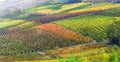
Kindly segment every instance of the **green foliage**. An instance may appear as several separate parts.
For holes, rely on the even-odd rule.
[[[31,28],[26,28],[28,29],[19,30],[8,34],[2,35],[0,35],[0,48],[1,46],[0,50],[0,54],[2,54],[9,53],[10,55],[13,54],[17,55],[20,54],[25,54],[33,52],[41,51],[45,51],[50,49],[54,49],[56,47],[65,47],[70,46],[74,44],[77,44],[75,43],[77,42],[71,41],[70,40],[63,37],[59,36],[55,34],[54,33],[39,29]]]
[[[88,3],[81,5],[77,7],[67,10],[65,10],[61,12],[57,13],[59,14],[63,14],[74,10],[79,10],[91,7],[92,4],[91,3]]]
[[[114,46],[112,49],[112,53],[110,53],[109,57],[110,55],[110,60],[108,61],[113,62],[119,62],[120,60],[120,48],[118,46]]]
[[[84,58],[87,58],[83,55],[82,55],[78,56],[80,55],[74,56],[72,54],[72,56],[66,59],[61,59],[63,58],[59,59],[61,58],[57,59],[60,61],[58,62],[119,62],[120,60],[120,48],[117,46],[113,46],[113,48],[112,46],[110,50],[112,51],[109,53],[107,53],[106,50],[107,49],[101,48],[100,47],[101,51],[99,51],[103,53],[99,55],[101,56],[97,55],[96,54],[93,58],[92,56],[86,59]],[[98,58],[96,58],[97,56]],[[95,53],[95,52],[94,51],[94,53]],[[89,52],[89,54],[90,54],[90,53]],[[100,57],[98,57],[98,56],[99,56]]]
[[[120,7],[116,7],[118,8],[113,8],[105,10],[104,9],[102,13],[97,13],[100,15],[113,16],[120,16]]]
[[[109,31],[107,31],[110,25],[116,21],[120,21],[120,20],[116,19],[115,17],[109,16],[98,15],[94,15],[90,14],[92,15],[86,15],[75,17],[68,19],[63,20],[55,22],[53,22],[53,23],[69,28],[73,28],[71,29],[79,33],[84,35],[85,36],[89,36],[93,38],[98,41],[103,41],[107,39],[108,37],[107,36],[107,32]]]
[[[115,22],[109,26],[108,33],[108,37],[110,37],[114,36],[118,38],[119,38],[119,43],[118,41],[119,44],[117,45],[120,45],[120,21],[116,21],[118,22]]]
[[[59,57],[59,60],[58,58],[59,62],[84,62],[83,56],[84,57],[82,54],[80,57],[78,57],[74,55],[73,54],[70,58],[64,59],[60,59]]]
[[[4,21],[0,23],[0,29],[1,29],[12,26],[25,22],[22,20],[13,20],[11,21]]]
[[[120,10],[119,12],[120,8],[120,7],[116,7],[118,8],[112,8],[104,11],[110,13],[111,14],[112,12],[113,16],[116,15],[120,15]]]

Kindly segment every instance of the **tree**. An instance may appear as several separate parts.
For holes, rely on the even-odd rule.
[[[115,44],[120,46],[120,21],[116,22],[115,22],[109,26],[108,33],[108,38],[110,39],[111,43]]]

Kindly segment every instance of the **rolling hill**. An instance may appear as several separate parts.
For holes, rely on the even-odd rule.
[[[72,62],[83,62],[81,61],[88,62],[94,62],[94,61],[98,62],[102,61],[109,62],[119,62],[120,57],[120,47],[119,49],[120,41],[120,36],[119,32],[120,28],[119,29],[120,21],[120,4],[118,3],[113,3],[109,2],[105,3],[100,3],[94,4],[90,2],[80,2],[67,4],[65,3],[50,3],[48,2],[42,5],[35,6],[25,10],[24,12],[19,12],[12,13],[8,16],[0,18],[0,62],[31,62]],[[111,42],[117,41],[117,43],[113,43]],[[108,44],[111,43],[113,44]]]
[[[68,4],[64,4],[58,3],[57,5],[55,4],[48,3],[41,5],[39,5],[35,7],[33,7],[29,9],[24,10],[23,12],[19,11],[13,13],[7,16],[6,16],[2,18],[16,19],[21,19],[25,20],[28,19],[26,20],[38,18],[43,16],[52,15],[60,14],[71,13],[79,12],[90,11],[104,10],[107,9],[118,7],[120,6],[119,4],[105,3],[101,3],[93,5],[91,4],[93,3],[89,3],[85,2],[87,3],[78,3]],[[37,16],[39,13],[40,16],[36,17],[38,16],[35,17],[34,17],[36,14],[37,12]],[[31,17],[31,14],[35,15]]]
[[[86,36],[89,36],[93,38],[98,41],[105,41],[108,37],[107,36],[107,32],[110,32],[108,30],[109,26],[115,22],[116,21],[120,21],[120,20],[115,17],[110,16],[98,15],[88,14],[90,15],[85,15],[72,18],[68,19],[55,22],[52,23],[60,25],[67,27],[67,28],[75,31]]]
[[[86,36],[87,37],[83,36],[82,36],[75,32],[69,30],[63,27],[53,24],[42,24],[44,25],[35,26],[35,28],[39,28],[47,31],[55,33],[60,36],[61,36],[70,40],[73,41],[80,43],[88,43],[86,42],[90,43],[88,42],[93,41],[93,39]]]

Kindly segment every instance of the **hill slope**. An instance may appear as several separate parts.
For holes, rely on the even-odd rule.
[[[48,62],[52,61],[53,62],[62,62],[60,61],[67,62],[71,61],[82,62],[80,61],[91,62],[95,61],[97,62],[101,61],[106,62],[115,61],[119,62],[119,58],[120,54],[119,51],[119,47],[107,44],[103,44],[102,42],[106,41],[110,42],[112,40],[108,40],[110,39],[117,40],[114,38],[110,38],[115,36],[117,39],[118,37],[117,41],[119,41],[119,36],[120,36],[119,32],[120,12],[120,4],[110,3],[100,3],[96,4],[88,3],[83,3],[63,4],[52,4],[48,3],[43,5],[35,7],[25,10],[25,12],[18,12],[14,13],[9,16],[1,18],[0,19],[0,61],[5,62],[3,61],[12,62],[17,61],[32,60],[31,62],[35,61],[42,62],[48,61]],[[113,44],[118,45],[119,45],[119,42]],[[73,55],[74,56],[75,54],[75,57],[69,58]],[[62,58],[58,59],[56,59],[60,57]],[[40,60],[40,59],[44,59],[45,60]]]
[[[89,36],[97,40],[98,41],[104,41],[108,38],[107,35],[108,30],[107,29],[109,28],[110,24],[114,24],[115,21],[120,21],[120,20],[115,17],[110,16],[96,15],[92,14],[94,15],[88,14],[90,15],[85,15],[72,18],[68,19],[55,22],[52,23],[67,27],[68,28],[77,32],[86,36]]]

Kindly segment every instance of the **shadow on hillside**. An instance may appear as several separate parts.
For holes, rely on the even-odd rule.
[[[107,36],[109,40],[110,41],[106,44],[111,45],[116,45],[120,46],[120,27],[119,29],[120,25],[120,21],[116,22],[114,22],[114,23],[110,25],[107,31]]]
[[[96,15],[108,16],[110,16],[119,17],[120,15],[120,13],[112,13],[104,12],[104,11],[100,13],[96,13]]]
[[[47,16],[47,14],[37,13],[32,13],[27,16],[28,17],[22,18],[26,20],[27,20],[39,18],[45,16]]]
[[[103,10],[101,13],[96,13],[96,15],[97,15],[110,16],[119,17],[120,15],[120,10],[119,12],[120,8],[120,7],[115,8]]]

